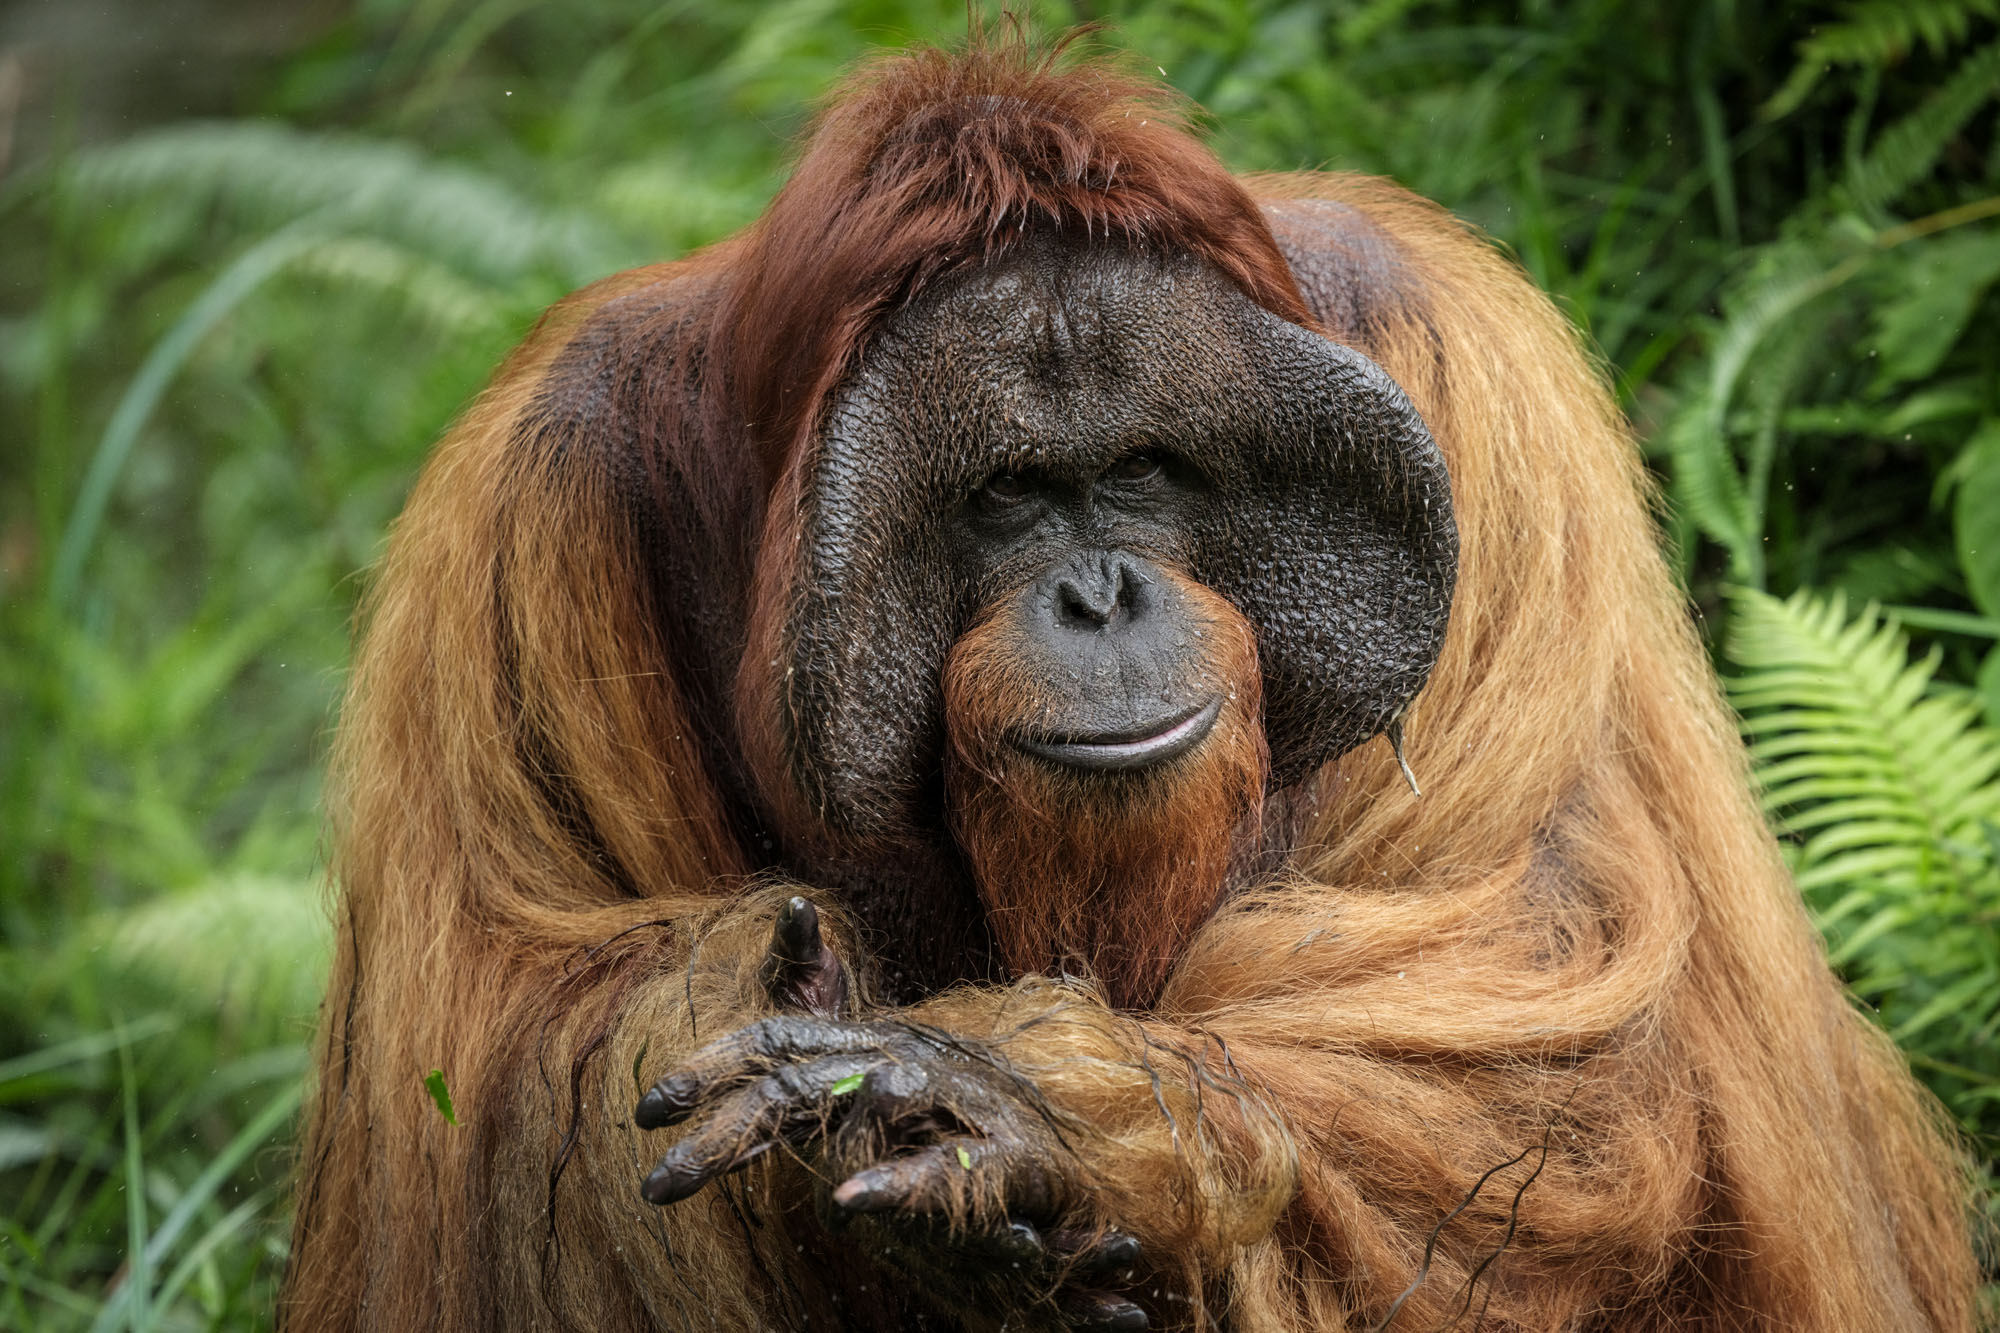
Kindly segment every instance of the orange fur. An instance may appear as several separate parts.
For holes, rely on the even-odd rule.
[[[1462,541],[1457,601],[1443,657],[1410,719],[1409,753],[1427,794],[1412,796],[1384,744],[1331,764],[1302,798],[1302,848],[1283,873],[1241,886],[1184,944],[1151,1013],[1113,1013],[1088,991],[1034,980],[959,987],[907,1013],[1000,1049],[1080,1132],[1073,1142],[1098,1221],[1127,1227],[1193,1324],[1241,1329],[1965,1330],[1973,1322],[1965,1167],[1934,1107],[1887,1042],[1841,995],[1749,793],[1744,759],[1698,641],[1658,551],[1637,450],[1574,331],[1516,268],[1458,222],[1385,182],[1298,175],[1248,183],[1263,206],[1244,214],[1226,175],[1178,127],[1159,128],[1145,158],[1169,175],[1099,182],[1119,244],[1236,238],[1228,272],[1382,364],[1410,395],[1448,456]],[[372,592],[334,764],[339,943],[302,1154],[300,1204],[281,1316],[295,1328],[820,1327],[844,1273],[872,1293],[841,1307],[849,1324],[888,1326],[907,1306],[840,1254],[798,1207],[806,1167],[774,1159],[688,1203],[655,1210],[636,1182],[664,1144],[630,1127],[638,1087],[762,1009],[754,977],[774,899],[740,885],[760,863],[674,664],[686,649],[665,630],[649,532],[619,490],[615,469],[590,465],[627,438],[602,425],[599,386],[644,388],[665,373],[660,350],[715,326],[703,302],[729,290],[783,305],[785,291],[730,288],[750,241],[620,278],[572,298],[548,318],[439,449],[396,531]],[[840,109],[904,108],[948,74],[954,94],[1041,98],[1031,104],[1087,162],[1106,134],[1092,68],[1069,72],[996,48],[955,62],[925,55],[869,74],[861,93],[831,114],[836,147],[858,128]],[[770,372],[778,468],[793,477],[810,411],[911,273],[874,274],[860,306],[844,299],[796,314],[806,363]],[[710,474],[744,451],[718,438],[679,473],[751,536],[713,558],[762,564],[756,611],[782,595],[797,490],[782,477],[746,492]],[[1282,244],[1330,257],[1301,293],[1263,262]],[[769,726],[783,691],[747,684],[736,700],[747,733]],[[435,1113],[422,1078],[444,1069],[463,1117],[455,1129]],[[709,427],[645,416],[638,448]],[[847,955],[860,944],[828,901],[826,918]],[[705,374],[745,374],[755,356],[706,362]]]
[[[1025,756],[1007,741],[1008,732],[1036,721],[1031,705],[1040,684],[1011,670],[1007,627],[990,617],[959,639],[946,666],[944,694],[952,750],[946,789],[955,829],[975,872],[1003,959],[1015,975],[1079,972],[1101,979],[1112,1003],[1120,1008],[1148,1008],[1157,998],[1168,972],[1223,891],[1238,829],[1259,824],[1267,764],[1255,643],[1250,625],[1225,601],[1195,582],[1165,570],[1193,610],[1190,623],[1210,647],[1202,665],[1207,678],[1190,682],[1191,693],[1211,690],[1225,694],[1224,708],[1203,746],[1164,768],[1110,781],[1079,781]]]

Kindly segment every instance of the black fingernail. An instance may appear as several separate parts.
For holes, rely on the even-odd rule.
[[[677,1202],[695,1193],[705,1181],[699,1174],[685,1171],[677,1164],[662,1164],[648,1176],[642,1185],[641,1194],[647,1201],[656,1205],[665,1205]]]
[[[1045,1247],[1042,1238],[1032,1225],[1019,1221],[1012,1221],[996,1237],[995,1250],[1001,1257],[1021,1261],[1029,1261],[1039,1258],[1044,1252]]]
[[[1098,1326],[1116,1333],[1140,1333],[1148,1328],[1149,1320],[1144,1310],[1131,1302],[1123,1301],[1106,1301]]]
[[[1075,1254],[1075,1271],[1080,1274],[1103,1274],[1120,1272],[1134,1267],[1142,1256],[1142,1245],[1137,1238],[1127,1233],[1113,1231],[1104,1234],[1091,1243],[1071,1235],[1058,1235],[1056,1242],[1058,1249],[1071,1248]]]
[[[1105,1330],[1111,1333],[1139,1333],[1149,1327],[1149,1321],[1145,1311],[1132,1302],[1106,1295],[1094,1295],[1078,1312],[1078,1321],[1082,1326],[1095,1330]]]
[[[1105,1266],[1117,1268],[1131,1267],[1137,1263],[1141,1255],[1142,1247],[1138,1239],[1128,1234],[1115,1234],[1104,1241],[1098,1248],[1098,1255]]]
[[[817,912],[811,903],[802,897],[793,897],[781,907],[776,925],[777,953],[787,961],[797,965],[805,965],[815,961],[818,950]]]
[[[643,1096],[635,1112],[635,1122],[643,1129],[653,1129],[670,1126],[683,1120],[691,1113],[699,1091],[699,1082],[692,1074],[677,1073],[661,1081]]]

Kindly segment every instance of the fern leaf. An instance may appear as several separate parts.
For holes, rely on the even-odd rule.
[[[492,288],[469,282],[449,269],[401,247],[369,238],[352,237],[325,241],[306,251],[294,264],[295,270],[332,281],[373,290],[395,297],[418,319],[443,333],[481,333],[500,324],[506,304]]]
[[[1990,229],[1940,237],[1906,249],[1909,253],[1895,256],[1871,284],[1882,294],[1875,318],[1877,363],[1876,392],[1932,376],[1959,342],[1982,296],[2000,277],[2000,232]]]
[[[1732,554],[1732,570],[1740,577],[1749,577],[1749,552],[1753,541],[1743,480],[1726,435],[1706,396],[1697,392],[1668,422],[1663,436],[1673,462],[1673,494],[1676,505],[1702,532]]]
[[[328,227],[389,239],[428,259],[497,283],[545,270],[576,283],[638,260],[599,225],[581,214],[540,206],[484,172],[424,156],[404,145],[337,133],[310,133],[272,122],[186,123],[157,130],[81,156],[72,167],[72,184],[85,198],[103,200],[168,197],[222,207],[262,226],[313,214],[328,219]]]
[[[1862,159],[1853,168],[1841,187],[1848,201],[1863,214],[1874,214],[1896,201],[1915,184],[1929,176],[1945,148],[1967,120],[2000,90],[2000,42],[1993,42],[1965,59],[1942,87],[1917,108],[1877,136]]]
[[[162,895],[92,922],[83,932],[94,963],[105,965],[104,994],[141,994],[148,990],[173,994],[191,1011],[216,1012],[229,1025],[268,1036],[298,1031],[318,1003],[330,949],[330,929],[315,885],[293,880],[235,874]]]
[[[1723,319],[1712,339],[1706,377],[1688,384],[1663,434],[1673,460],[1673,496],[1683,513],[1731,553],[1731,576],[1752,586],[1762,583],[1763,503],[1779,423],[1787,406],[1786,398],[1807,360],[1810,335],[1785,345],[1777,358],[1764,355],[1778,333],[1796,328],[1811,305],[1861,272],[1875,254],[1860,249],[1830,264],[1827,246],[1790,241],[1770,246],[1725,298]],[[1730,422],[1754,363],[1764,382],[1752,386],[1762,427],[1749,446],[1747,465],[1738,460]]]
[[[1981,704],[1966,691],[1937,684],[1938,651],[1912,657],[1905,634],[1872,605],[1850,617],[1844,598],[1800,592],[1785,600],[1745,589],[1733,594],[1728,653],[1738,669],[1729,683],[1768,809],[1786,843],[1797,884],[1829,942],[1831,960],[1879,1010],[1893,1034],[1919,1052],[1928,1045],[1952,1053],[1966,1086],[1945,1088],[1946,1096],[1967,1116],[2000,1086],[2000,1070],[1963,1064],[1964,1051],[1981,1048],[1980,1033],[2000,1023],[2000,880],[2000,731],[1983,724]]]
[[[1779,92],[1767,104],[1763,114],[1774,119],[1795,109],[1833,66],[1848,66],[1881,69],[1900,61],[1920,44],[1941,55],[1965,38],[1976,18],[2000,15],[2000,0],[1864,0],[1848,7],[1841,21],[1821,26],[1797,46],[1798,63]]]
[[[1933,693],[1936,651],[1912,661],[1900,629],[1871,607],[1848,621],[1843,598],[1798,594],[1784,601],[1749,591],[1736,594],[1729,654],[1742,669],[1729,688],[1742,714],[1767,802],[1781,817],[1804,816],[1795,833],[1811,832],[1798,867],[1802,885],[1841,884],[1878,865],[1917,865],[1949,842],[1971,842],[1981,819],[1994,816],[2000,797],[1991,780],[2000,769],[2000,736],[1979,725],[1979,703],[1961,692]],[[1843,796],[1851,802],[1837,823],[1818,808]],[[1867,862],[1856,859],[1863,850],[1880,854]]]

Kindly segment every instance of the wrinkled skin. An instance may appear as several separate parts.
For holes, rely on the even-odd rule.
[[[982,611],[1040,597],[1060,569],[1112,560],[1173,565],[1228,599],[1257,626],[1275,781],[1288,785],[1383,730],[1421,688],[1441,646],[1458,557],[1447,474],[1434,442],[1400,389],[1364,355],[1258,308],[1216,273],[1190,260],[1039,242],[919,300],[876,335],[810,454],[804,549],[783,650],[790,674],[782,711],[793,778],[815,811],[857,840],[904,840],[934,818],[925,784],[942,744],[936,684],[951,644]],[[1056,725],[1111,728],[1142,715],[1202,647],[1170,633],[1119,660],[1107,677],[1081,672],[1076,654],[1049,647],[1044,703]]]
[[[947,743],[938,682],[952,645],[979,615],[1003,614],[1047,626],[1061,573],[1125,566],[1139,588],[1164,589],[1154,570],[1169,567],[1227,599],[1256,627],[1274,795],[1387,728],[1422,687],[1441,647],[1458,563],[1449,481],[1435,442],[1398,386],[1360,352],[1272,315],[1198,261],[1052,239],[1030,240],[998,262],[937,284],[875,332],[801,463],[801,540],[765,578],[792,589],[782,625],[712,677],[765,682],[736,704],[775,712],[787,790],[762,793],[780,826],[788,809],[810,819],[807,838],[779,837],[789,874],[838,893],[867,929],[874,978],[885,996],[908,1001],[959,982],[1003,979],[990,957],[986,923],[936,779]],[[1121,646],[1056,634],[1020,643],[1043,680],[1024,727],[1056,742],[1076,733],[1133,734],[1198,712],[1208,701],[1200,642],[1161,605],[1150,634],[1129,633]],[[766,730],[761,713],[745,718],[745,732]]]
[[[1435,443],[1398,387],[1363,354],[1259,308],[1217,273],[1192,260],[1041,240],[923,295],[877,330],[801,462],[802,539],[766,577],[794,589],[783,618],[745,650],[746,706],[773,708],[787,790],[762,793],[773,811],[809,811],[819,830],[790,870],[835,892],[859,919],[877,993],[906,1004],[963,981],[1001,980],[983,943],[988,928],[938,780],[949,728],[939,682],[953,647],[977,621],[994,625],[1021,697],[1010,743],[1066,778],[1080,809],[1199,753],[1233,684],[1212,671],[1217,648],[1178,582],[1190,581],[1223,598],[1254,627],[1270,792],[1280,794],[1338,755],[1392,726],[1427,678],[1441,645],[1458,559],[1448,480]],[[782,1146],[811,1169],[820,1221],[962,1319],[1022,1326],[1142,1328],[1149,1316],[1131,1294],[1143,1262],[1117,1219],[1099,1216],[1055,1112],[998,1054],[889,1010],[855,1012],[854,959],[837,958],[800,899],[781,912],[760,978],[780,1012],[706,1046],[647,1093],[636,1114],[640,1127],[681,1129],[643,1193],[666,1206]]]
[[[1009,1313],[1011,1325],[1135,1331],[1149,1326],[1144,1310],[1118,1293],[1139,1278],[1140,1246],[1116,1229],[1072,1230],[1061,1226],[1088,1187],[1064,1167],[1071,1161],[1056,1114],[995,1055],[939,1031],[885,1019],[849,1019],[847,973],[820,933],[815,908],[796,897],[780,909],[760,981],[783,1012],[709,1044],[645,1094],[634,1115],[641,1128],[688,1127],[644,1183],[643,1193],[653,1204],[672,1204],[784,1143],[817,1167],[816,1212],[829,1231],[848,1237],[950,1307]]]

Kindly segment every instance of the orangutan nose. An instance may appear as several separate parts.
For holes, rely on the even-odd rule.
[[[1144,562],[1121,552],[1097,552],[1071,558],[1046,577],[1052,585],[1049,600],[1057,628],[1088,633],[1119,629],[1142,619],[1152,610],[1151,579],[1143,568]]]

